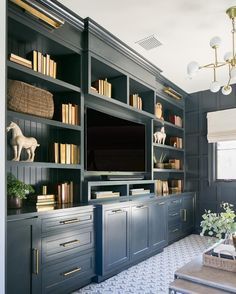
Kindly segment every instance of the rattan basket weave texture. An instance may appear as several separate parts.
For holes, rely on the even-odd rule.
[[[48,91],[44,90],[21,81],[13,80],[8,80],[8,90],[7,94],[8,100],[8,109],[19,112],[24,113],[30,114],[49,119],[52,119],[54,113],[54,109],[53,94]]]

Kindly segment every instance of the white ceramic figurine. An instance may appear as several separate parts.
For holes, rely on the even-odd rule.
[[[21,129],[20,128],[16,123],[12,122],[11,122],[7,128],[7,132],[10,132],[8,131],[12,130],[12,137],[11,144],[13,148],[14,154],[14,158],[11,160],[15,161],[19,161],[20,159],[21,152],[23,148],[27,150],[26,151],[28,155],[28,157],[26,161],[32,162],[34,161],[35,153],[35,149],[39,146],[40,146],[35,138],[31,137],[25,137],[22,133]]]
[[[154,143],[163,144],[165,144],[166,135],[164,126],[163,126],[160,131],[155,132],[153,136],[154,136]]]

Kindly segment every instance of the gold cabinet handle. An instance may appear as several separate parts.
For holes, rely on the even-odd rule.
[[[73,240],[68,242],[62,243],[59,245],[63,247],[67,247],[80,243],[80,241],[78,240]]]
[[[34,272],[33,270],[33,274],[38,275],[39,273],[39,250],[35,248],[34,247],[33,252],[35,264],[35,268],[36,268]]]
[[[111,213],[119,213],[124,211],[121,209],[116,209],[111,211],[113,212]]]
[[[172,233],[179,231],[179,229],[175,228],[177,229],[172,230]]]
[[[64,278],[65,277],[77,272],[81,271],[81,268],[75,268],[67,272],[63,273]]]
[[[136,207],[136,208],[141,209],[148,207],[144,205],[139,205],[137,206]]]
[[[187,220],[187,210],[185,209],[184,210],[183,209],[184,215],[183,219],[185,223]]]
[[[68,224],[80,222],[80,219],[76,218],[68,220],[60,221],[60,224],[64,224],[62,225]]]
[[[180,214],[178,213],[174,213],[169,216],[178,216]]]

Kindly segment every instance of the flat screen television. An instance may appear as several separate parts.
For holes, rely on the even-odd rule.
[[[86,108],[86,167],[87,171],[112,172],[145,172],[146,168],[145,159],[145,145],[146,137],[145,130],[146,126],[143,124],[123,119],[89,108]]]

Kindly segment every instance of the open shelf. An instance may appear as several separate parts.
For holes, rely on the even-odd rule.
[[[35,116],[22,113],[20,113],[8,110],[7,113],[8,117],[20,119],[31,121],[44,124],[58,128],[69,129],[77,131],[81,131],[81,126],[77,125],[66,124],[58,121],[47,119]]]
[[[183,132],[184,130],[185,129],[174,124],[164,120],[159,119],[155,117],[154,120],[154,126],[160,127],[164,125],[164,126],[169,128],[169,127]]]
[[[166,145],[161,144],[153,143],[153,146],[159,148],[167,149],[177,151],[184,152],[184,149],[174,147]]]
[[[171,169],[162,169],[154,168],[153,170],[154,172],[167,173],[184,173],[184,171],[183,170]]]
[[[60,164],[45,162],[35,162],[17,161],[10,161],[8,160],[7,162],[8,166],[15,167],[15,166],[30,167],[48,168],[57,169],[75,169],[79,170],[81,169],[81,165],[79,164]]]
[[[167,96],[167,94],[165,94],[159,91],[156,91],[156,102],[159,102],[168,105],[168,107],[172,107],[173,109],[173,106],[178,108],[178,109],[182,111],[184,110],[184,106],[183,103],[179,102],[173,98]]]
[[[55,79],[51,77],[35,71],[33,70],[13,62],[9,61],[7,61],[8,71],[8,78],[22,81],[31,84],[36,84],[40,87],[45,88],[50,91],[59,92],[71,91],[80,92],[80,87],[78,87],[58,79]]]

